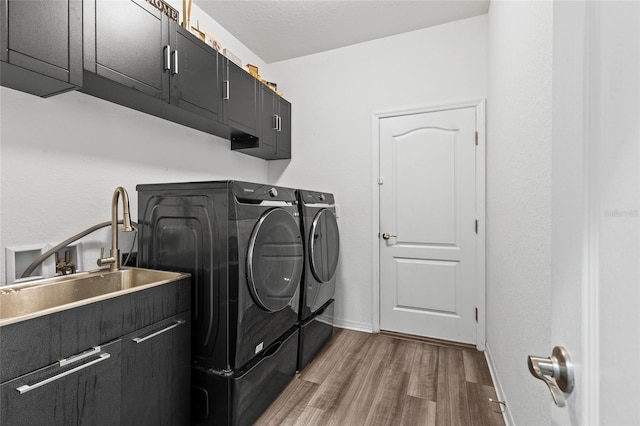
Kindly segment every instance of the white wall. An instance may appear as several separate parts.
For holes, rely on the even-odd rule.
[[[124,186],[129,193],[133,217],[137,218],[136,184],[143,183],[222,179],[229,178],[263,182],[267,176],[267,162],[230,151],[228,141],[76,92],[43,99],[2,87],[0,93],[2,106],[1,131],[1,193],[2,231],[0,242],[1,247],[37,243],[56,243],[87,227],[111,219],[111,196],[116,186]],[[83,241],[92,251],[85,254],[85,268],[95,269],[100,246],[110,248],[109,229]],[[123,248],[128,244],[123,237],[121,244]],[[88,243],[98,238],[100,243]]]
[[[372,211],[374,180],[373,150],[377,148],[377,141],[372,140],[372,119],[375,112],[446,103],[474,98],[485,98],[487,94],[487,16],[482,16],[295,59],[271,64],[271,70],[278,75],[279,88],[292,103],[293,129],[292,161],[270,162],[269,167],[269,180],[284,185],[333,192],[340,207],[341,255],[339,266],[336,302],[336,322],[341,325],[367,330],[372,330],[372,281],[373,247],[377,242],[377,229],[373,229]]]
[[[549,411],[539,409],[550,404],[550,395],[545,385],[531,376],[526,365],[527,355],[550,356],[550,338],[551,198],[552,10],[552,2],[524,2],[492,1],[489,13],[489,85],[487,153],[487,345],[510,412],[516,425],[550,424]]]
[[[0,91],[0,257],[0,285],[5,284],[5,247],[45,243],[57,243],[88,227],[111,218],[111,197],[116,186],[124,186],[129,194],[133,217],[137,218],[137,197],[135,187],[140,183],[232,179],[262,182],[267,180],[267,161],[230,151],[229,141],[77,92],[71,92],[45,99],[2,87]],[[209,31],[246,63],[258,64],[266,72],[264,63],[232,36],[194,6],[191,19],[201,19]],[[110,248],[110,230],[106,228],[82,240],[85,253],[83,262],[86,269],[95,269],[100,247]],[[126,234],[121,234],[120,244],[123,249],[131,243]],[[181,9],[181,1],[173,0],[173,6]]]

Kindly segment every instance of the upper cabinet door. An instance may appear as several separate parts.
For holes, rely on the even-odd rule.
[[[170,27],[176,26],[166,15],[144,0],[126,0],[120,1],[98,0],[84,0],[84,68],[91,72],[160,99],[169,101],[169,85],[171,61],[171,47],[169,41]]]
[[[260,140],[259,144],[261,149],[264,153],[265,157],[269,158],[276,155],[276,139],[279,122],[276,100],[275,101],[276,93],[266,85],[260,84],[260,94],[259,99],[260,105],[259,112],[261,117],[260,122],[261,129],[260,136]]]
[[[224,117],[224,123],[236,130],[252,136],[257,136],[257,80],[248,73],[227,59],[225,59],[226,70],[225,74],[223,100]]]
[[[82,6],[80,0],[0,0],[0,20],[1,26],[0,41],[1,51],[0,60],[9,66],[3,64],[2,75],[2,85],[42,96],[47,96],[81,85],[82,71],[81,45],[82,41]]]
[[[210,119],[217,120],[221,105],[222,59],[218,52],[201,41],[181,27],[177,27],[176,42],[172,44],[171,61],[172,85],[171,89],[172,95],[172,102],[181,108]]]
[[[279,124],[278,122],[277,144],[276,151],[277,149],[276,157],[279,159],[291,159],[291,104],[284,98],[277,96]]]

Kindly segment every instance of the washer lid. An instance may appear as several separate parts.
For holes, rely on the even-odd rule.
[[[273,312],[278,311],[288,306],[295,294],[301,279],[304,263],[302,239],[298,224],[291,213],[281,208],[274,208],[265,213],[259,220],[253,229],[248,250],[247,261],[247,270],[248,284],[252,295],[256,303],[263,309]]]
[[[339,234],[338,227],[335,215],[331,210],[325,209],[321,209],[315,216],[310,230],[309,239],[309,258],[312,273],[317,281],[323,283],[329,281],[334,275],[337,267],[339,252]]]

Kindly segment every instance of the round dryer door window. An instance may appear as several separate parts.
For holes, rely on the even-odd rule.
[[[334,275],[337,267],[339,251],[339,236],[338,227],[335,215],[331,210],[321,209],[316,215],[312,223],[309,239],[309,251],[311,270],[316,280],[322,283],[329,281]]]
[[[250,242],[247,261],[248,273],[248,283],[253,297],[257,304],[265,310],[274,312],[285,308],[293,298],[300,282],[304,265],[303,245],[298,223],[288,211],[278,208],[269,211],[262,216],[254,228]]]

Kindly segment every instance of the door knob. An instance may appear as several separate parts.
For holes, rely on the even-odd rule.
[[[391,235],[390,233],[386,232],[382,234],[382,238],[386,240],[388,240],[392,237],[398,237],[395,235]]]
[[[530,371],[533,376],[543,381],[548,386],[555,404],[560,407],[564,407],[566,404],[565,393],[569,394],[573,391],[575,382],[573,367],[568,352],[564,347],[557,346],[553,349],[551,358],[546,358],[531,356],[528,357],[528,366]]]

